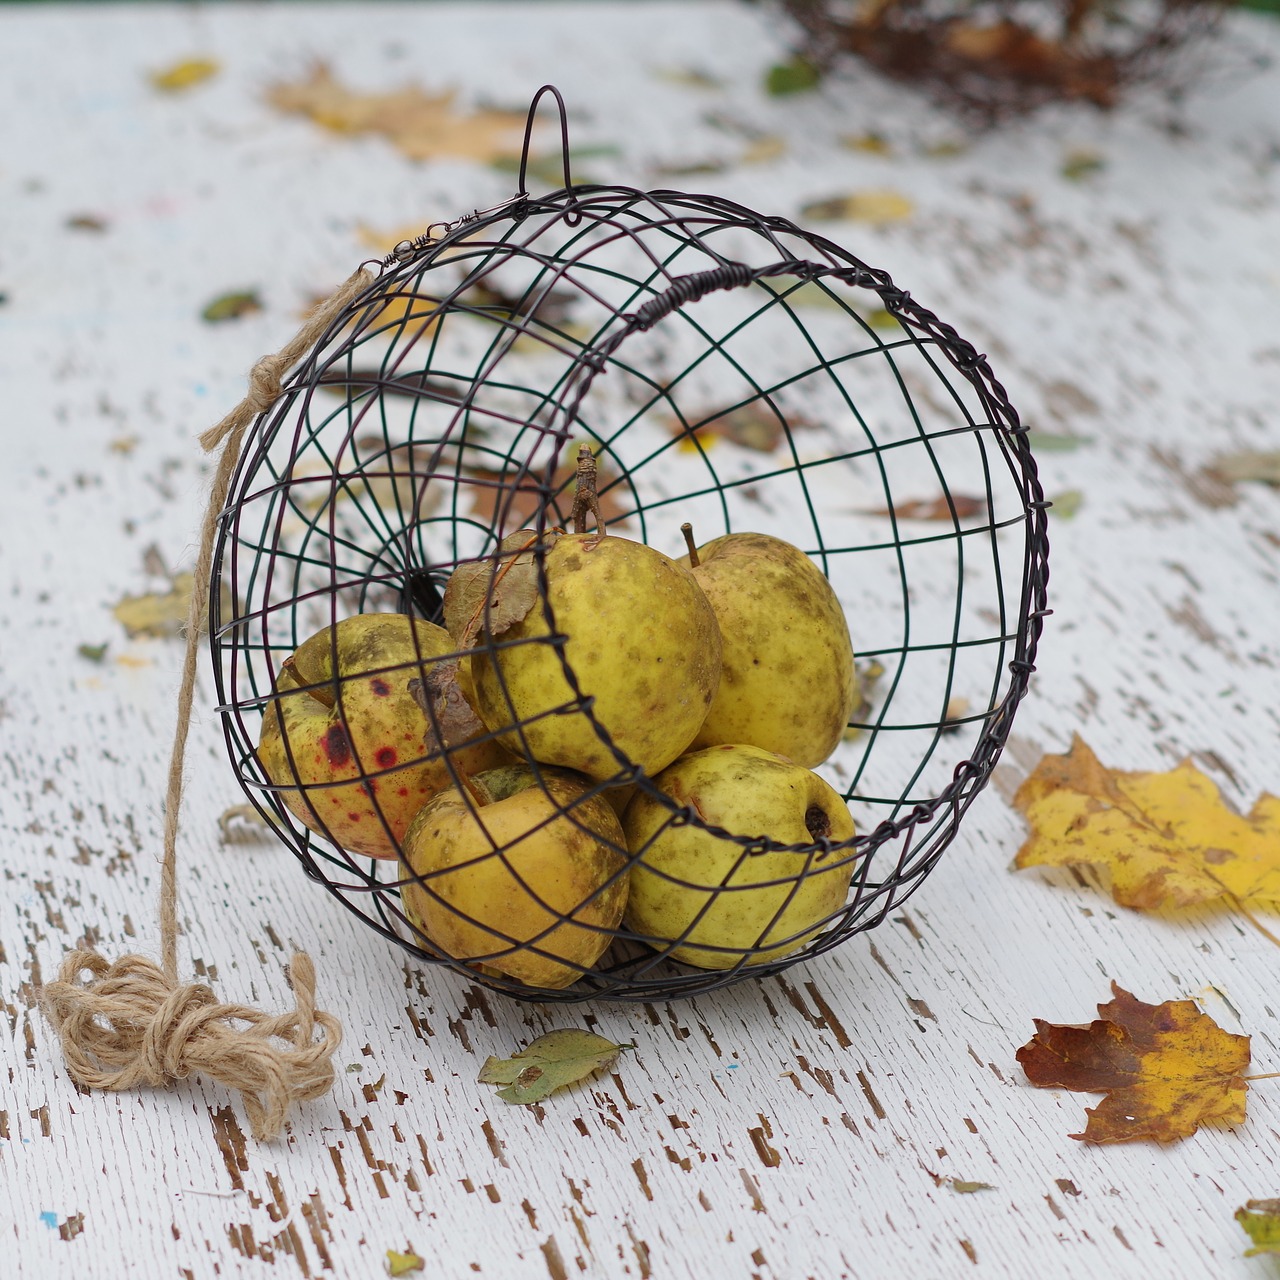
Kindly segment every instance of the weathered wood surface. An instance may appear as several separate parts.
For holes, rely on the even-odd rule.
[[[1279,71],[1244,70],[1249,50],[1280,55],[1280,24],[1240,16],[1227,66],[1176,106],[1145,96],[1113,115],[1055,110],[944,157],[927,154],[953,127],[910,95],[859,72],[806,98],[766,100],[757,86],[779,43],[763,12],[725,4],[8,9],[0,14],[0,339],[5,447],[0,562],[0,830],[0,1215],[5,1276],[379,1275],[387,1249],[418,1251],[431,1275],[550,1276],[1265,1276],[1267,1259],[1244,1260],[1235,1207],[1280,1191],[1280,1093],[1259,1081],[1244,1125],[1167,1147],[1091,1148],[1072,1140],[1088,1098],[1030,1090],[1012,1057],[1036,1017],[1083,1022],[1114,978],[1146,1000],[1193,996],[1228,1029],[1251,1034],[1257,1071],[1279,1068],[1274,947],[1229,915],[1154,919],[1116,908],[1086,877],[1009,873],[1025,827],[1006,802],[1019,776],[1078,729],[1110,764],[1163,769],[1189,753],[1244,809],[1277,777],[1280,494],[1260,485],[1221,486],[1201,472],[1215,453],[1280,445]],[[34,995],[76,941],[154,953],[159,807],[179,655],[175,642],[126,639],[109,605],[150,586],[144,549],[189,565],[203,480],[193,436],[240,397],[246,367],[290,333],[307,296],[332,286],[363,253],[356,230],[420,224],[503,197],[509,178],[461,161],[414,167],[378,140],[339,141],[263,105],[263,86],[319,56],[368,87],[410,78],[517,105],[546,78],[566,91],[581,142],[618,142],[622,155],[591,164],[599,174],[660,184],[659,166],[736,156],[752,129],[787,141],[777,159],[683,180],[780,213],[841,190],[894,187],[917,204],[906,223],[834,231],[986,350],[1022,413],[1040,429],[1090,436],[1078,450],[1040,458],[1048,493],[1080,489],[1082,510],[1053,527],[1053,607],[1039,674],[999,776],[920,893],[878,931],[775,979],[669,1007],[531,1010],[404,961],[302,878],[282,847],[219,836],[218,814],[239,800],[205,687],[193,736],[182,857],[183,963],[229,998],[285,1006],[284,963],[293,944],[316,956],[322,1002],[346,1023],[337,1089],[296,1114],[285,1142],[255,1145],[230,1095],[197,1080],[163,1094],[85,1096],[70,1085]],[[638,1045],[610,1075],[531,1109],[505,1107],[473,1079],[484,1057],[577,1021]],[[157,97],[143,73],[193,52],[221,58],[223,75],[186,97]],[[266,311],[215,329],[197,314],[219,292],[258,286]],[[1071,149],[1094,149],[1106,167],[1080,183],[1059,173]],[[666,68],[700,68],[725,81],[709,90],[658,78]],[[877,130],[892,147],[888,157],[841,147],[840,137]],[[947,1179],[986,1181],[994,1189],[958,1195]],[[105,219],[102,232],[67,227],[81,213]],[[100,667],[76,651],[108,641]]]

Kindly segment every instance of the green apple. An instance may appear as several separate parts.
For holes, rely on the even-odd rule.
[[[685,751],[702,725],[721,675],[721,638],[712,608],[690,572],[653,548],[623,537],[570,534],[559,537],[545,554],[547,593],[557,630],[567,636],[562,652],[585,696],[594,699],[592,713],[624,755],[652,775]],[[618,763],[586,715],[574,709],[576,698],[565,676],[559,649],[538,638],[550,635],[545,612],[540,603],[498,637],[493,655],[481,649],[471,658],[478,714],[491,731],[502,734],[506,746],[534,760],[573,769],[603,782],[618,774]]]
[[[375,613],[346,618],[308,638],[283,664],[276,679],[274,699],[265,706],[258,752],[260,762],[288,808],[302,823],[350,852],[388,860],[399,856],[399,843],[418,809],[453,781],[445,759],[423,747],[428,719],[407,688],[410,678],[422,678],[440,656],[455,651],[453,642],[445,629],[404,615]],[[510,755],[493,740],[466,745],[463,741],[451,753],[463,769],[477,771],[510,761]]]
[[[700,820],[674,826],[670,809],[661,801],[638,791],[624,814],[623,827],[633,863],[625,927],[659,947],[675,943],[673,958],[705,969],[726,969],[740,963],[757,964],[785,956],[811,939],[845,903],[854,863],[851,848],[825,853],[812,842],[825,838],[837,843],[853,839],[854,822],[842,797],[816,774],[781,757],[750,745],[724,744],[686,754],[654,779],[655,786],[679,806],[691,808]],[[742,844],[705,830],[704,823],[734,834],[809,847],[800,852],[746,853]]]
[[[826,759],[838,744],[854,709],[857,689],[853,650],[844,613],[828,581],[812,560],[792,544],[763,533],[746,532],[724,535],[697,549],[692,572],[715,612],[723,642],[721,679],[707,716],[692,744],[694,748],[728,743],[754,745],[810,768]]]
[[[480,773],[465,780],[466,793],[455,788],[439,794],[414,818],[404,838],[403,906],[409,922],[446,954],[537,987],[553,989],[569,986],[604,953],[622,916],[628,890],[623,835],[614,812],[586,778],[566,770],[520,764]]]

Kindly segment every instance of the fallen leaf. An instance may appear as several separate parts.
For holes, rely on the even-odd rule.
[[[930,158],[952,158],[966,153],[969,148],[967,143],[959,139],[945,138],[922,144],[918,149],[920,153]]]
[[[844,135],[839,140],[841,145],[848,149],[869,154],[888,156],[892,155],[892,148],[885,136],[873,131],[856,135]]]
[[[1087,1110],[1086,1132],[1071,1137],[1099,1144],[1148,1139],[1166,1142],[1192,1135],[1203,1122],[1241,1123],[1245,1120],[1247,1084],[1241,1075],[1250,1062],[1249,1037],[1225,1032],[1191,1000],[1167,1001],[1157,1006],[1143,1003],[1112,982],[1113,1001],[1098,1006],[1100,1018],[1085,1026],[1059,1026],[1035,1018],[1036,1034],[1015,1056],[1035,1087],[1058,1087],[1107,1095],[1098,1106]]]
[[[994,1185],[979,1181],[969,1181],[952,1177],[947,1177],[942,1180],[949,1186],[951,1190],[959,1194],[970,1194],[990,1189],[995,1189]]]
[[[306,115],[320,126],[338,134],[378,133],[384,136],[407,157],[416,161],[452,157],[488,162],[518,152],[525,114],[485,109],[466,114],[455,109],[455,92],[431,95],[414,85],[384,93],[360,93],[343,87],[324,63],[314,66],[309,77],[301,82],[276,84],[268,92],[268,101],[282,111]]]
[[[96,664],[103,664],[108,647],[108,641],[101,644],[95,645],[83,643],[78,646],[77,652],[80,657]]]
[[[748,165],[769,163],[783,156],[787,150],[786,139],[776,135],[763,135],[749,142],[739,157],[739,162]]]
[[[201,312],[201,318],[210,323],[217,323],[239,318],[244,315],[263,310],[262,304],[256,291],[236,291],[221,295],[207,304]]]
[[[766,74],[764,88],[772,96],[786,96],[814,89],[820,83],[821,73],[818,67],[810,60],[801,56],[796,56],[784,63],[777,64],[771,67]]]
[[[631,1043],[617,1044],[590,1032],[577,1029],[550,1031],[507,1060],[489,1056],[477,1077],[479,1083],[507,1086],[498,1090],[497,1096],[508,1103],[522,1104],[540,1101],[554,1091],[582,1080],[612,1065],[622,1050],[635,1047]]]
[[[783,419],[763,401],[758,400],[691,424],[678,418],[667,418],[666,425],[670,433],[679,439],[681,449],[698,452],[699,445],[706,447],[716,438],[726,439],[742,447],[763,453],[772,453],[782,441],[785,429],[803,429],[813,425],[801,419]]]
[[[1235,1212],[1234,1217],[1248,1235],[1253,1246],[1244,1253],[1245,1258],[1269,1253],[1280,1254],[1280,1199],[1250,1200]]]
[[[130,639],[142,636],[164,638],[182,635],[186,624],[194,581],[194,574],[185,571],[172,576],[169,590],[138,595],[124,595],[112,608],[113,614],[125,628]],[[222,612],[224,617],[231,615],[233,605],[229,588],[224,585],[222,591]],[[202,611],[201,626],[203,631],[207,618],[207,609]]]
[[[1243,481],[1258,481],[1274,486],[1280,486],[1280,451],[1253,451],[1245,450],[1218,456],[1209,465],[1209,469],[1215,476],[1228,483]]]
[[[1093,437],[1032,430],[1026,433],[1026,439],[1029,445],[1034,451],[1049,452],[1071,452],[1086,444],[1093,443]]]
[[[363,394],[376,389],[379,393],[387,395],[400,395],[458,405],[463,399],[463,385],[429,377],[419,372],[389,376],[379,368],[353,369],[348,372],[328,371],[316,379],[320,385],[333,392],[341,394]]]
[[[1077,149],[1068,153],[1064,160],[1060,171],[1063,177],[1071,181],[1078,182],[1105,169],[1106,161],[1099,153],[1085,149]]]
[[[1084,496],[1082,491],[1074,489],[1055,494],[1051,499],[1051,503],[1054,517],[1060,519],[1072,519],[1079,512],[1084,502]]]
[[[1264,792],[1246,818],[1226,806],[1216,785],[1188,760],[1161,774],[1108,770],[1077,735],[1067,755],[1045,755],[1015,794],[1014,804],[1025,816],[1033,831],[1016,856],[1015,867],[1093,865],[1110,871],[1112,896],[1119,904],[1141,910],[1194,906],[1222,900],[1239,909],[1246,904],[1280,904],[1280,799]]]
[[[653,69],[651,74],[660,81],[673,85],[704,90],[712,90],[724,88],[723,81],[711,73],[701,68],[693,67],[662,67]]]
[[[615,158],[623,154],[622,148],[611,142],[572,147],[570,154],[570,177],[576,186],[596,181],[585,169],[590,160],[601,158]],[[526,168],[526,177],[554,189],[560,189],[563,185],[563,153],[557,145],[552,152],[531,155]],[[519,157],[505,154],[490,163],[497,172],[519,173]]]
[[[193,573],[181,573],[173,577],[170,589],[166,591],[124,596],[111,609],[131,639],[140,636],[167,637],[180,635],[187,619],[194,582]]]
[[[420,1271],[425,1269],[424,1259],[413,1253],[402,1253],[387,1249],[386,1254],[388,1269],[388,1274],[392,1276],[400,1276],[415,1271]]]
[[[513,524],[527,525],[534,522],[543,499],[540,473],[523,475],[517,485],[511,472],[470,466],[463,469],[462,485],[471,493],[473,516],[491,522],[496,521],[500,507],[507,527]],[[597,494],[605,524],[621,523],[629,517],[633,508],[624,505],[621,495],[625,492],[617,473],[598,457]],[[547,517],[547,525],[567,523],[571,508],[576,474],[576,461],[566,460],[558,466],[550,482],[551,504]],[[568,460],[577,453],[566,444],[563,456]]]
[[[943,495],[933,499],[910,500],[896,505],[891,509],[885,508],[871,510],[868,514],[883,516],[895,516],[899,519],[914,519],[932,521],[948,521],[953,519],[969,519],[986,511],[986,501],[980,498],[959,494]]]
[[[73,215],[67,218],[65,225],[68,229],[87,231],[95,233],[101,233],[106,231],[109,225],[107,220],[98,215],[86,214]]]
[[[216,59],[195,57],[182,60],[160,71],[150,73],[149,79],[153,87],[163,92],[172,93],[184,91],[215,76],[220,71],[220,64]]]
[[[865,313],[863,318],[872,329],[883,331],[900,329],[903,327],[900,320],[891,312],[884,308],[877,308]]]
[[[944,710],[943,722],[939,732],[946,733],[954,733],[961,728],[970,708],[970,700],[966,697],[957,695],[950,698]]]
[[[851,221],[879,225],[889,224],[909,218],[914,211],[914,203],[907,197],[896,191],[886,190],[868,190],[826,198],[805,204],[801,209],[802,217],[818,221]]]
[[[444,591],[443,608],[445,626],[460,649],[471,649],[482,634],[491,639],[499,636],[527,616],[539,599],[539,575],[534,549],[538,544],[538,535],[534,530],[522,529],[506,536],[501,543],[495,557],[461,564],[455,568]],[[544,536],[542,545],[549,550],[556,536],[548,531]]]
[[[425,679],[416,677],[409,680],[408,689],[428,720],[424,741],[428,755],[443,754],[448,750],[485,739],[489,732],[464,695],[459,677],[459,659],[454,659],[432,664]],[[535,575],[534,589],[535,597],[537,588]]]

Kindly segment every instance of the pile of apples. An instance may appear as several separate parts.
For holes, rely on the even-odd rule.
[[[360,614],[314,634],[283,664],[264,714],[258,757],[281,798],[298,820],[353,854],[401,860],[403,910],[429,950],[496,975],[548,990],[568,986],[592,968],[617,936],[630,936],[695,967],[721,969],[784,957],[816,934],[845,903],[852,872],[851,840],[854,822],[841,796],[813,771],[838,744],[856,701],[854,657],[845,617],[827,579],[802,551],[781,539],[752,531],[724,535],[675,560],[645,544],[603,532],[587,533],[548,533],[538,545],[556,634],[550,634],[533,561],[531,531],[504,541],[502,554],[455,570],[442,627],[400,614]],[[748,851],[759,839],[800,847],[798,851]],[[633,781],[642,771],[656,795]]]

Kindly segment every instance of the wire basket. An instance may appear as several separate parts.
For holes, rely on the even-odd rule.
[[[219,706],[230,756],[246,794],[315,879],[386,939],[514,997],[544,1001],[680,997],[782,969],[880,923],[930,872],[995,765],[1029,680],[1046,605],[1046,504],[1024,429],[983,356],[878,270],[788,221],[705,195],[570,183],[565,139],[565,188],[546,196],[516,198],[397,246],[367,289],[333,323],[247,438],[219,528],[210,598],[210,633]],[[582,689],[552,604],[552,532],[573,519],[576,465],[584,444],[594,460],[600,510],[611,532],[678,556],[684,522],[703,540],[751,529],[795,543],[830,582],[848,619],[859,662],[861,701],[822,773],[848,805],[857,834],[812,827],[801,843],[736,832],[654,783],[598,717],[598,691]],[[536,816],[508,837],[467,778],[509,750],[536,758],[535,729],[508,700],[509,722],[457,732],[457,659],[505,672],[519,647],[553,662],[564,696],[537,713],[538,722],[586,724],[609,764],[584,777],[532,759],[498,789],[526,788]],[[732,872],[658,875],[696,908],[674,932],[639,929],[620,904],[652,854],[649,839],[630,849],[614,816],[629,796],[669,832],[709,833],[731,852]],[[524,637],[480,626],[464,645],[436,630],[454,570],[480,571],[485,623],[496,617],[512,532],[524,529],[519,558],[537,592]],[[446,867],[401,859],[410,812],[443,787],[483,837],[481,850]],[[547,886],[527,861],[528,832],[592,845],[593,878]],[[281,733],[288,777],[266,767],[265,722],[284,718],[305,694],[329,710],[328,738]],[[398,642],[353,665],[340,649],[341,620],[400,629]],[[750,902],[759,931],[707,944],[698,927],[727,904]],[[400,708],[377,746],[360,739],[360,717],[381,712],[417,678],[417,720]],[[841,888],[799,923],[787,911],[822,877]],[[318,632],[307,671],[290,656]],[[437,675],[452,675],[452,708]]]

